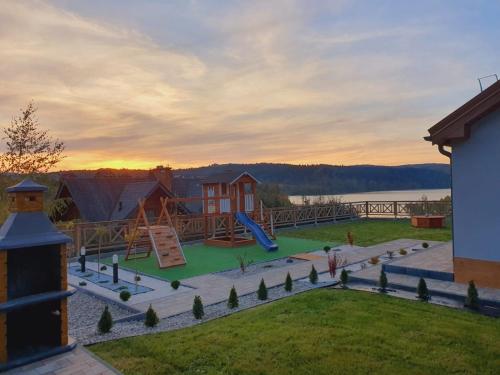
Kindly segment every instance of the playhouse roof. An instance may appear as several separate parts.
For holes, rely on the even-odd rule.
[[[478,121],[490,113],[500,108],[500,82],[499,80],[477,95],[440,121],[428,130],[430,135],[424,138],[434,144],[449,146],[453,140],[463,140],[470,137],[470,126]]]
[[[240,178],[245,175],[248,176],[257,182],[259,181],[248,172],[244,171],[224,171],[224,172],[213,174],[209,176],[202,180],[202,184],[217,183],[227,183],[232,184],[236,182]]]
[[[58,231],[44,212],[20,212],[10,214],[0,229],[0,250],[9,250],[18,248],[62,244],[72,242],[71,238]]]
[[[41,185],[35,182],[29,178],[27,178],[17,184],[7,188],[6,191],[10,193],[17,192],[43,192],[47,191],[47,187],[43,185]]]

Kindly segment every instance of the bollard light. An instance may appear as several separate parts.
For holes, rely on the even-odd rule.
[[[86,272],[86,249],[83,245],[80,250],[80,260],[79,260],[81,267],[81,271],[82,273]]]
[[[113,282],[114,284],[118,283],[118,257],[115,253],[112,257],[113,269]]]

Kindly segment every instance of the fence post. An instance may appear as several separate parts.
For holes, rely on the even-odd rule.
[[[271,208],[270,215],[270,219],[271,233],[273,237],[274,235],[274,224],[273,211]]]
[[[367,200],[365,203],[365,210],[366,218],[370,217],[369,216],[369,203]]]
[[[393,205],[394,213],[394,217],[396,220],[397,216],[397,201],[394,201]]]
[[[297,212],[298,208],[296,207],[295,206],[293,211],[294,215],[294,226],[296,229],[297,225]]]
[[[314,222],[316,227],[318,223],[317,220],[317,210],[318,208],[316,204],[314,207]]]
[[[353,203],[349,202],[349,210],[350,220],[354,219],[353,218],[353,211],[352,204]]]

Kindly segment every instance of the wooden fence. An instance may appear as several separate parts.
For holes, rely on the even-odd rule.
[[[451,202],[433,201],[364,201],[362,202],[354,202],[296,206],[276,208],[266,208],[262,214],[266,222],[276,229],[290,227],[365,218],[408,218],[414,215],[443,215],[447,216],[451,214]],[[91,222],[76,223],[70,227],[62,223],[59,228],[75,240],[70,248],[72,257],[77,255],[77,250],[84,246],[89,254],[96,253],[100,242],[102,252],[121,250],[126,247],[126,235],[133,230],[134,220],[121,220],[119,221]],[[204,238],[204,225],[205,221],[203,215],[173,215],[172,220],[180,240],[185,242]],[[210,235],[214,234],[221,235],[225,231],[227,216],[215,216],[208,219],[207,224],[207,231]],[[238,225],[235,231],[241,233],[245,231],[244,226]]]

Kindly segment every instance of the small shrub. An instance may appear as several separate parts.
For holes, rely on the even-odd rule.
[[[153,309],[151,303],[146,313],[144,325],[148,327],[154,327],[159,323],[159,319],[154,309]]]
[[[173,280],[171,283],[171,287],[175,290],[177,290],[178,289],[180,285],[180,281],[178,280]]]
[[[286,277],[284,289],[288,292],[291,292],[293,287],[293,282],[289,272],[288,272]]]
[[[268,297],[268,292],[264,279],[261,279],[261,282],[260,282],[257,294],[259,300],[266,300]]]
[[[325,253],[328,253],[331,249],[331,247],[327,245],[326,247],[325,245],[323,249]]]
[[[239,304],[238,299],[237,293],[235,287],[233,286],[230,291],[229,297],[228,300],[228,307],[231,309],[238,307]]]
[[[399,251],[399,254],[402,255],[407,255],[407,251],[405,249],[401,248]]]
[[[100,270],[103,271],[107,270],[107,266],[105,265],[104,265],[100,267]]]
[[[127,290],[122,290],[119,295],[120,299],[125,302],[129,300],[131,296],[131,293]]]
[[[348,271],[344,268],[341,273],[340,278],[341,283],[344,288],[347,285],[349,276],[348,275]]]
[[[478,309],[479,307],[479,303],[478,292],[476,287],[474,281],[469,281],[469,283],[466,300],[465,301],[465,306],[472,309]]]
[[[379,258],[380,257],[376,256],[371,258],[370,259],[368,262],[373,265],[375,265],[379,263]]]
[[[379,283],[380,289],[382,292],[386,292],[388,282],[386,274],[382,269],[380,275],[379,279]]]
[[[387,251],[387,254],[390,259],[392,259],[394,254],[394,251]]]
[[[104,309],[98,322],[98,330],[100,334],[104,334],[109,332],[113,326],[113,322],[111,314],[109,311],[107,304]]]
[[[136,275],[134,279],[137,283],[138,282],[141,281],[141,277],[138,275]]]
[[[425,280],[422,278],[420,278],[417,288],[417,295],[420,300],[425,301],[429,300],[430,296],[429,293]]]
[[[422,245],[423,248],[426,249],[430,246],[429,245],[427,242],[423,242]]]
[[[80,281],[79,284],[79,286],[85,286],[88,284],[84,281]]]
[[[193,307],[192,311],[195,318],[196,319],[202,319],[204,315],[204,309],[202,301],[200,296],[195,296],[194,298]]]
[[[316,284],[318,281],[318,274],[313,264],[309,275],[309,279],[312,284]]]

